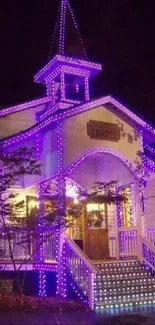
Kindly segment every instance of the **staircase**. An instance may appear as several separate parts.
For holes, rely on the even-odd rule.
[[[103,310],[113,308],[127,308],[127,307],[151,305],[155,304],[155,277],[146,271],[143,266],[141,266],[139,260],[131,260],[127,261],[123,261],[103,262],[95,264],[101,272],[96,274],[95,287],[95,306],[96,310]]]

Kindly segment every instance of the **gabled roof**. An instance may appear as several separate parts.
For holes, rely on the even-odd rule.
[[[21,141],[30,137],[46,127],[50,124],[56,122],[61,121],[70,117],[92,109],[102,105],[114,113],[118,116],[120,116],[126,120],[131,124],[138,128],[142,131],[145,132],[146,136],[150,136],[152,141],[155,141],[155,129],[139,117],[126,107],[118,102],[117,100],[110,96],[105,96],[107,97],[102,97],[98,99],[90,101],[80,105],[77,105],[68,109],[61,109],[53,113],[52,108],[51,109],[51,115],[50,113],[50,108],[48,112],[50,115],[30,128],[24,131],[5,139],[2,139],[0,142],[3,146],[7,146],[17,142]]]
[[[36,106],[50,102],[51,102],[52,98],[51,96],[47,97],[48,96],[41,98],[37,99],[24,103],[16,105],[0,110],[0,117],[15,113],[20,111],[28,109]]]

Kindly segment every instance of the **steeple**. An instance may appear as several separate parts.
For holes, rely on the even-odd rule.
[[[57,102],[63,102],[63,107],[65,108],[64,102],[66,106],[75,104],[79,104],[82,102],[89,101],[90,97],[89,90],[89,82],[90,78],[97,74],[102,69],[101,65],[91,62],[87,61],[86,57],[86,53],[83,42],[81,36],[79,32],[78,26],[75,20],[73,12],[68,0],[61,0],[58,12],[58,16],[53,36],[51,47],[52,47],[56,39],[56,34],[57,30],[59,31],[58,44],[58,48],[57,53],[54,58],[53,58],[36,74],[34,78],[35,82],[42,83],[46,85],[46,92],[48,96],[52,96],[53,104]],[[84,59],[78,59],[78,55],[72,56],[68,55],[66,47],[67,33],[68,33],[67,26],[68,19],[67,14],[67,10],[73,23],[83,50]]]
[[[75,16],[72,8],[69,2],[69,0],[60,0],[60,2],[57,15],[55,24],[51,43],[49,56],[51,57],[52,53],[63,55],[75,56],[79,58],[87,59],[87,55],[83,40],[81,36],[79,28],[77,23],[76,22]]]

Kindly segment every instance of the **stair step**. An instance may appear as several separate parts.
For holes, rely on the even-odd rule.
[[[95,265],[99,268],[115,268],[119,267],[117,268],[124,267],[130,267],[139,266],[140,264],[141,263],[137,260],[133,260],[135,261],[126,261],[128,262],[121,261],[111,262],[107,262],[95,263]]]
[[[142,299],[138,300],[140,301],[134,300],[133,300],[129,302],[119,302],[111,303],[105,302],[107,303],[101,302],[96,304],[95,308],[96,310],[100,310],[116,308],[135,307],[133,306],[147,306],[145,305],[150,306],[148,305],[153,306],[155,306],[155,299],[151,299],[149,298],[144,300]]]
[[[103,267],[99,267],[100,272],[104,274],[118,274],[123,272],[124,274],[124,272],[127,273],[135,272],[143,270],[145,271],[145,268],[140,266],[140,265],[138,266],[123,267],[111,268],[112,267],[107,268]]]
[[[136,285],[140,285],[141,286],[151,284],[155,284],[155,278],[153,277],[146,277],[148,278],[140,279],[129,279],[131,280],[126,279],[114,280],[99,281],[95,281],[95,287],[96,289],[101,288],[111,288],[124,287]]]
[[[141,292],[126,292],[122,293],[118,292],[112,293],[111,291],[110,295],[108,292],[107,294],[103,293],[98,295],[95,295],[95,301],[123,301],[121,300],[129,301],[127,300],[131,301],[134,297],[136,300],[143,297],[150,297],[152,300],[153,296],[155,299],[155,293],[154,291],[148,292],[143,292],[139,291]]]
[[[149,276],[147,272],[142,270],[141,272],[126,273],[112,274],[97,274],[96,279],[96,281],[103,281],[114,280],[129,279],[129,280],[131,279],[135,279],[139,278],[137,279],[147,278]]]
[[[142,285],[137,286],[123,287],[114,288],[110,288],[104,289],[106,288],[95,290],[95,296],[104,296],[125,294],[132,294],[141,292],[141,293],[145,292],[149,293],[150,292],[154,292],[155,290],[155,283],[154,285],[140,286]]]
[[[121,302],[123,303],[125,302],[129,302],[127,303],[134,301],[141,301],[154,300],[155,302],[155,292],[154,294],[148,295],[137,294],[130,296],[132,295],[125,295],[121,296],[109,297],[105,299],[104,297],[103,301],[101,298],[99,301],[95,298],[96,304],[102,304],[100,303],[105,304],[117,303]]]
[[[137,306],[143,306],[148,305],[155,306],[155,277],[145,270],[138,260],[133,260],[129,261],[118,261],[95,263],[100,272],[96,275],[94,287],[96,309],[120,308],[125,308]]]

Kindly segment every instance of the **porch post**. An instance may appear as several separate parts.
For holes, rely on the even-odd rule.
[[[44,264],[44,257],[43,242],[44,236],[43,231],[43,227],[44,209],[44,187],[43,185],[39,185],[39,208],[38,225],[38,235],[39,253],[39,261],[40,267],[43,262]],[[46,272],[40,269],[39,272],[39,296],[45,297],[46,295]]]
[[[136,187],[136,198],[137,196],[136,203],[136,218],[137,236],[137,242],[138,256],[141,260],[142,254],[142,250],[141,237],[143,236],[144,226],[143,202],[143,199],[141,186],[140,182],[139,185],[137,182]]]
[[[57,208],[59,212],[60,210],[60,215],[57,216],[57,220],[56,241],[56,249],[57,271],[57,289],[56,294],[59,296],[66,297],[66,262],[65,245],[64,241],[65,235],[66,234],[61,223],[62,221],[62,216],[65,212],[66,190],[66,181],[64,173],[63,163],[64,159],[63,144],[63,126],[62,122],[60,122],[57,127],[57,138],[58,156],[57,160],[58,164],[58,169],[59,175],[57,181]]]
[[[58,222],[56,233],[56,250],[57,270],[57,288],[56,295],[66,297],[66,267],[65,240],[64,242],[65,236],[65,230],[63,230],[63,225],[62,227],[61,220],[62,216],[58,214],[57,218]],[[59,175],[58,185],[58,189],[59,187],[57,206],[60,211],[65,212],[65,206],[64,202],[65,198],[65,190],[66,188],[65,183],[65,179],[62,174],[60,177]]]
[[[120,257],[120,249],[121,245],[120,240],[119,229],[121,226],[122,225],[121,214],[120,202],[117,202],[116,209],[116,257],[119,261]],[[116,195],[118,195],[120,190],[120,189],[118,186],[116,189]]]

